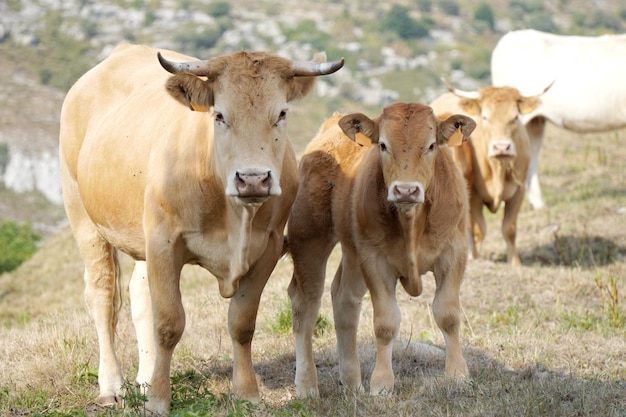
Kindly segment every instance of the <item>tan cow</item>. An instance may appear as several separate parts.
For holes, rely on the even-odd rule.
[[[184,330],[185,318],[179,286],[180,273],[184,264],[199,264],[216,276],[221,296],[231,298],[227,322],[233,345],[233,391],[236,396],[253,401],[260,398],[251,360],[251,347],[260,295],[283,249],[283,231],[298,185],[295,154],[287,136],[286,121],[289,103],[306,95],[314,85],[314,76],[333,73],[344,63],[296,62],[263,53],[242,52],[202,62],[170,51],[160,51],[142,46],[123,45],[115,49],[111,55],[79,79],[66,96],[61,115],[60,150],[63,190],[67,213],[85,264],[85,298],[97,328],[100,356],[99,370],[100,402],[107,405],[118,401],[124,378],[113,346],[120,298],[120,281],[116,250],[122,250],[138,261],[129,286],[133,319],[137,332],[139,355],[138,384],[149,384],[147,409],[157,414],[168,413],[171,394],[169,377],[172,354]]]
[[[332,285],[333,306],[341,379],[350,390],[360,391],[362,387],[360,366],[357,351],[357,333],[362,297],[370,290],[374,311],[374,326],[377,343],[376,365],[371,378],[370,393],[375,394],[390,392],[395,384],[391,362],[392,343],[399,331],[400,313],[396,299],[396,287],[398,280],[412,297],[422,292],[421,275],[429,271],[434,271],[437,289],[433,305],[434,317],[446,340],[446,374],[462,377],[468,374],[459,339],[459,290],[467,260],[467,197],[463,179],[456,168],[446,145],[451,137],[469,136],[475,124],[471,118],[457,114],[442,122],[435,117],[430,107],[417,104],[398,103],[385,108],[381,116],[373,120],[362,114],[335,115],[323,125],[318,135],[308,146],[299,165],[301,183],[288,223],[288,241],[294,264],[294,273],[289,288],[292,304],[296,351],[296,385],[299,396],[319,396],[317,378],[312,349],[312,335],[323,292],[327,259],[337,242],[341,242],[342,258]],[[359,145],[366,142],[363,135],[371,140],[371,146]]]
[[[524,199],[525,187],[524,181],[527,173],[530,157],[530,145],[527,132],[520,120],[520,115],[532,112],[540,103],[539,96],[524,97],[516,89],[508,87],[485,87],[476,92],[465,92],[449,87],[451,92],[437,98],[431,105],[437,115],[444,116],[453,113],[469,114],[475,119],[477,126],[469,141],[453,150],[455,161],[467,180],[470,196],[470,210],[471,226],[469,239],[472,254],[475,259],[481,255],[481,248],[486,232],[486,225],[483,213],[483,205],[493,213],[497,212],[503,202],[504,212],[501,230],[507,246],[507,261],[518,267],[521,263],[515,244],[518,214]]]

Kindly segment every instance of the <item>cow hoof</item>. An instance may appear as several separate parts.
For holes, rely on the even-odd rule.
[[[118,400],[116,396],[111,395],[109,396],[102,396],[98,397],[98,403],[100,406],[107,407],[114,407],[118,405]]]

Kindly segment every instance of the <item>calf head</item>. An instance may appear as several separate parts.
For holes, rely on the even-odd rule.
[[[430,107],[414,103],[396,103],[385,108],[380,116],[373,120],[360,113],[347,115],[340,119],[339,126],[350,139],[355,140],[358,132],[369,137],[373,143],[378,145],[379,159],[387,192],[387,200],[402,209],[409,209],[420,203],[424,203],[425,194],[433,176],[435,159],[440,146],[447,144],[450,139],[458,133],[467,139],[475,127],[475,123],[471,118],[461,115],[453,115],[445,120],[441,120],[434,116],[433,111]]]
[[[223,182],[226,195],[234,197],[239,203],[255,205],[262,203],[270,196],[281,194],[280,178],[283,161],[288,145],[286,122],[290,102],[306,95],[313,87],[315,76],[334,73],[343,66],[344,60],[326,63],[324,54],[320,54],[311,62],[296,62],[259,52],[240,52],[235,54],[202,61],[179,63],[168,61],[159,54],[158,59],[164,68],[174,74],[167,82],[167,91],[177,100],[194,111],[208,112],[213,119],[214,151],[216,165]]]
[[[519,115],[527,114],[536,109],[541,103],[539,96],[523,97],[517,89],[509,87],[489,87],[481,89],[477,92],[465,92],[454,89],[449,90],[460,97],[459,104],[463,110],[472,115],[480,116],[479,122],[482,133],[482,137],[472,141],[473,146],[480,154],[490,158],[496,158],[505,161],[514,159],[521,150],[526,154],[529,148],[529,139],[524,126]]]

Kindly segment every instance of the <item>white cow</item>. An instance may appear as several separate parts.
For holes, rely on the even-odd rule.
[[[528,200],[534,208],[544,207],[537,171],[539,152],[543,139],[546,119],[565,129],[580,132],[598,132],[626,127],[626,35],[607,35],[598,37],[562,36],[531,30],[512,31],[502,37],[493,51],[491,63],[492,82],[494,86],[509,86],[517,88],[523,95],[536,95],[553,82],[552,86],[541,98],[542,104],[535,111],[523,116],[531,140],[532,154],[526,181]]]

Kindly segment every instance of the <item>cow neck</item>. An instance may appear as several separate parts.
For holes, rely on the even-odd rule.
[[[238,227],[233,228],[237,232],[228,234],[228,249],[230,253],[230,262],[228,275],[226,278],[220,277],[218,279],[220,293],[222,297],[229,298],[233,296],[237,290],[240,278],[248,272],[250,265],[250,257],[249,252],[252,235],[252,221],[261,205],[248,205],[232,204],[231,207],[233,214],[239,214],[231,224]]]
[[[418,262],[419,243],[421,239],[425,226],[425,217],[422,213],[423,209],[423,204],[418,204],[408,209],[397,208],[397,212],[398,218],[403,234],[405,245],[406,257],[406,261],[408,273],[408,277],[401,277],[400,281],[408,294],[415,297],[420,295],[422,291],[422,285]]]
[[[492,174],[492,179],[489,188],[490,195],[494,198],[489,209],[493,212],[496,211],[504,199],[504,193],[507,182],[507,176],[511,176],[515,177],[514,170],[514,165],[512,160],[503,161],[496,158],[489,158],[489,164]]]

